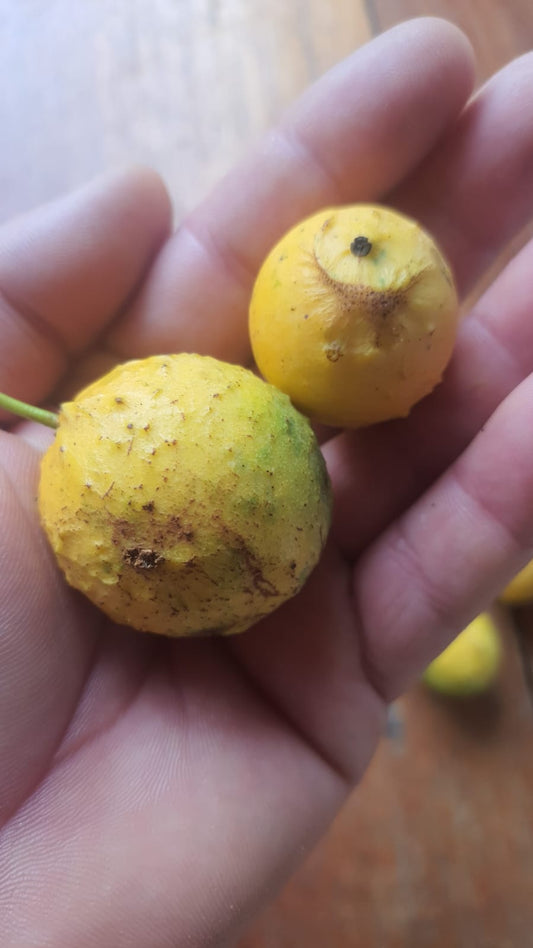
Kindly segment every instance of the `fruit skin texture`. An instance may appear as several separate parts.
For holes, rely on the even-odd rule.
[[[502,654],[501,635],[495,622],[489,613],[485,612],[478,615],[427,668],[423,676],[424,683],[433,690],[449,696],[466,696],[484,693],[494,682],[500,669]]]
[[[533,559],[523,569],[517,573],[500,594],[498,598],[501,603],[511,606],[516,606],[532,602],[533,600]]]
[[[56,438],[42,460],[38,502],[42,523],[68,582],[84,593],[112,619],[144,631],[175,636],[239,633],[297,592],[319,559],[330,524],[330,487],[324,461],[309,422],[295,410],[286,396],[246,369],[203,356],[180,354],[131,361],[118,367],[62,405]]]
[[[250,336],[256,364],[265,378],[287,393],[300,410],[319,422],[339,427],[360,427],[409,414],[411,407],[437,385],[450,358],[455,341],[458,318],[458,301],[451,270],[431,237],[412,219],[379,205],[361,204],[322,210],[298,224],[279,241],[263,263],[254,286],[249,313]],[[372,246],[368,248],[351,249],[352,241],[365,236]]]

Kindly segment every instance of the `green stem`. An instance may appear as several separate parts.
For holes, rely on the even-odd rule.
[[[51,428],[57,428],[59,423],[59,419],[57,414],[19,400],[11,397],[3,393],[0,393],[0,407],[21,417],[38,422]]]

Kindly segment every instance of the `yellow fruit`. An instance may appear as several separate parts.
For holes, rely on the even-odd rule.
[[[457,295],[450,269],[433,240],[413,219],[381,206],[363,204],[322,210],[295,226],[279,241],[263,263],[254,286],[249,313],[250,336],[256,364],[265,378],[288,394],[297,407],[315,420],[335,426],[359,427],[407,415],[413,405],[430,392],[440,380],[454,347],[458,317]]]
[[[116,621],[146,631],[172,636],[239,633],[297,592],[317,562],[326,538],[330,517],[330,489],[324,462],[308,420],[295,410],[287,396],[243,368],[202,356],[184,354],[152,357],[122,364],[61,407],[55,441],[43,457],[38,502],[43,524],[66,579]]]
[[[432,690],[451,696],[466,696],[482,693],[490,687],[498,675],[502,654],[502,646],[500,633],[493,619],[489,613],[484,612],[475,618],[455,639],[427,668],[422,679]]]
[[[499,601],[510,606],[525,604],[533,601],[533,559],[513,578],[498,597]]]

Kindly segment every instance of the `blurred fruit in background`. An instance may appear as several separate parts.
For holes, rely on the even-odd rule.
[[[497,598],[500,602],[510,606],[522,605],[528,603],[533,602],[533,560],[531,560],[511,581]]]
[[[495,621],[489,612],[483,612],[472,621],[456,638],[427,668],[422,677],[423,682],[432,690],[447,695],[461,697],[480,694],[488,690],[496,680],[501,665],[503,649],[501,634]]]

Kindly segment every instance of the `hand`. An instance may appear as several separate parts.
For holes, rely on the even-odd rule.
[[[3,947],[34,944],[64,948],[154,948],[226,944],[283,881],[324,830],[371,759],[390,703],[530,557],[533,532],[532,323],[533,246],[525,246],[465,317],[447,379],[403,421],[332,437],[323,444],[335,491],[336,510],[329,549],[301,594],[251,631],[229,640],[162,641],[113,626],[64,583],[48,550],[34,509],[39,455],[49,434],[23,422],[0,432],[0,501],[3,530],[0,563],[0,940]],[[264,255],[285,229],[322,205],[377,199],[406,210],[428,226],[452,261],[464,297],[531,214],[533,145],[530,56],[511,63],[472,100],[472,55],[463,36],[440,20],[404,23],[360,50],[310,90],[250,157],[171,235],[169,200],[156,175],[140,169],[103,181],[9,225],[0,232],[0,389],[29,401],[52,401],[122,359],[162,351],[197,350],[235,361],[250,361],[245,317],[252,283]]]

